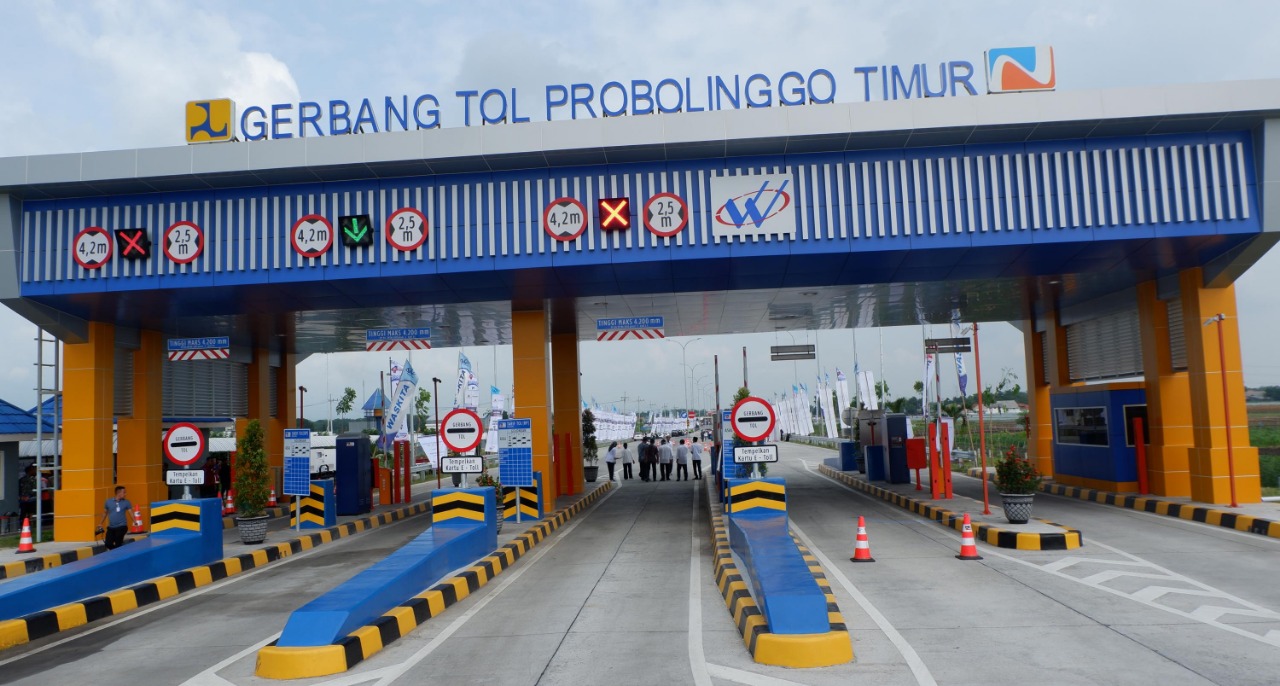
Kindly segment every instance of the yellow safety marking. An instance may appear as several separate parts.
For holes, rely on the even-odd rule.
[[[743,501],[731,501],[728,505],[728,511],[732,513],[740,513],[752,509],[768,509],[782,511],[786,511],[786,503],[780,501],[762,498],[751,498]]]
[[[767,482],[749,482],[751,483],[740,484],[730,487],[729,492],[731,496],[749,492],[762,491],[780,494],[785,494],[785,485]]]
[[[1016,549],[1021,550],[1041,550],[1041,542],[1040,535],[1035,533],[1025,533],[1021,532],[1016,535]]]
[[[5,578],[12,578],[21,575],[25,573],[25,562],[10,562],[3,565],[5,572]]]
[[[439,591],[433,590],[421,596],[427,601],[431,616],[437,616],[446,609],[443,593]]]
[[[1206,512],[1205,523],[1220,527],[1223,513],[1221,511],[1213,510],[1209,510]]]
[[[85,607],[82,603],[74,603],[54,608],[51,610],[56,614],[59,630],[63,631],[86,624],[88,622]]]
[[[152,511],[153,518],[159,515],[174,513],[181,513],[194,514],[198,515],[200,511],[197,506],[180,503],[169,503],[154,508]]]
[[[485,521],[484,512],[478,512],[462,508],[456,508],[454,509],[434,512],[433,517],[433,522],[442,522],[456,518],[463,518],[476,521]]]
[[[829,666],[846,663],[853,659],[852,645],[848,633],[844,631],[816,634],[785,634],[762,633],[757,637],[754,657],[756,661],[765,664],[795,668],[805,668]]]
[[[11,647],[29,642],[29,636],[26,622],[21,620],[9,620],[0,622],[0,649]]]
[[[269,563],[267,553],[263,550],[259,549],[252,552],[252,557],[256,567],[260,567]]]
[[[400,636],[405,636],[417,626],[415,615],[412,609],[404,606],[397,606],[384,615],[389,616],[396,620]]]
[[[460,501],[475,504],[483,504],[485,498],[480,494],[474,494],[463,492],[453,492],[432,497],[432,503],[433,507],[441,505]]]
[[[460,601],[469,596],[470,592],[466,579],[459,577],[452,577],[452,578],[445,580],[444,583],[452,585],[455,589],[456,601]]]
[[[366,625],[348,634],[349,637],[353,637],[359,639],[362,651],[362,658],[367,659],[379,651],[383,648],[380,631],[376,626]]]
[[[323,543],[328,543],[332,542],[333,538],[332,533],[327,529],[320,532],[320,538]]]
[[[112,614],[118,614],[138,608],[136,594],[131,590],[120,590],[106,595],[110,603],[112,610]]]
[[[179,529],[200,532],[200,523],[178,519],[172,519],[152,524],[152,533],[155,533],[172,529]]]
[[[162,577],[157,579],[153,582],[156,587],[158,595],[158,599],[162,600],[177,595],[179,591],[176,579],[172,577]]]
[[[467,570],[476,573],[479,587],[488,584],[489,579],[487,570],[483,566],[477,565],[469,568]]]
[[[333,645],[315,647],[288,647],[268,646],[261,649],[258,654],[255,670],[257,676],[275,679],[290,679],[325,676],[339,673],[348,670],[344,647]]]
[[[207,566],[200,566],[189,570],[192,574],[194,584],[198,587],[210,584],[213,580],[210,568]]]

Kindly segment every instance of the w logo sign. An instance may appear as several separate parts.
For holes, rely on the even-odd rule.
[[[790,175],[782,174],[728,177],[712,177],[711,188],[714,211],[712,226],[714,237],[783,235],[790,236],[795,233],[795,217],[793,197],[793,184]]]
[[[1050,91],[1056,88],[1056,75],[1053,48],[1049,46],[1006,48],[988,50],[986,54],[988,93],[999,93],[1033,91]]]

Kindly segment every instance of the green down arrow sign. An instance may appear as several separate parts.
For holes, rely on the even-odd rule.
[[[369,246],[373,244],[373,233],[371,229],[371,221],[369,215],[352,215],[348,216],[340,216],[339,221],[342,241],[345,246],[350,248]]]

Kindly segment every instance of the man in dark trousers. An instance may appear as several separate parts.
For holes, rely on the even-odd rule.
[[[114,498],[107,500],[104,505],[104,512],[100,527],[102,523],[106,524],[104,545],[109,550],[120,547],[124,542],[133,508],[132,504],[125,498],[126,490],[124,486],[116,486]]]

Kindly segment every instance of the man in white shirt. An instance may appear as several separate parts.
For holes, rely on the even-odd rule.
[[[666,481],[670,479],[674,457],[672,449],[668,443],[668,439],[663,438],[658,449],[659,461],[661,468],[661,480]]]
[[[698,437],[692,438],[692,444],[690,451],[693,467],[693,479],[698,480],[702,480],[702,460],[703,448],[698,442]]]

